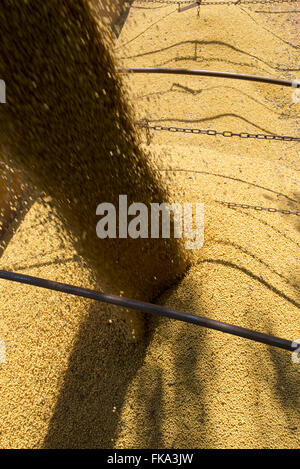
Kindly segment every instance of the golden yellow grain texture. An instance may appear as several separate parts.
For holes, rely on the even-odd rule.
[[[300,448],[299,408],[300,372],[289,353],[222,333],[167,320],[150,323],[146,340],[133,346],[125,338],[126,325],[119,309],[32,287],[0,281],[0,338],[6,341],[7,363],[0,365],[0,447],[102,448]],[[299,317],[299,217],[240,209],[230,209],[213,203],[217,199],[299,211],[299,144],[218,138],[158,132],[153,135],[151,158],[164,184],[172,185],[171,199],[178,202],[205,202],[205,245],[195,253],[194,264],[184,279],[156,301],[164,305],[290,339],[300,338]],[[116,45],[116,51],[121,64],[131,66],[163,65],[214,69],[294,78],[299,67],[298,35],[295,31],[296,21],[292,13],[274,14],[255,13],[268,7],[202,7],[199,19],[195,9],[177,15],[174,6],[153,9],[133,8]],[[178,77],[154,77],[138,75],[127,78],[132,89],[129,96],[139,116],[180,126],[206,127],[238,131],[283,133],[298,135],[299,109],[291,102],[291,90],[251,83]],[[63,227],[51,218],[52,211],[38,202],[31,209],[1,258],[0,267],[94,288],[98,281],[75,251]],[[273,11],[290,10],[286,5],[276,5]]]
[[[1,2],[0,12],[2,52],[0,62],[0,72],[7,84],[7,104],[0,109],[0,138],[3,151],[14,163],[27,172],[35,184],[52,198],[52,203],[72,236],[78,251],[97,272],[102,285],[110,292],[138,298],[151,299],[186,271],[188,259],[178,240],[124,239],[98,239],[96,235],[96,206],[102,202],[112,203],[118,209],[119,195],[127,194],[129,206],[132,202],[168,202],[168,194],[151,166],[147,153],[140,150],[130,107],[126,101],[110,50],[111,46],[110,37],[107,30],[97,22],[87,1],[9,1]]]

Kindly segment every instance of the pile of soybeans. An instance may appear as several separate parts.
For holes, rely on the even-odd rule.
[[[154,124],[298,136],[300,107],[292,102],[292,89],[248,82],[172,75],[134,75],[117,77],[114,66],[160,66],[225,70],[293,79],[298,69],[297,14],[256,13],[260,10],[290,10],[289,5],[201,7],[199,18],[195,8],[178,14],[176,5],[133,4],[118,40],[107,39],[94,69],[104,72],[97,77],[91,72],[85,88],[67,67],[81,60],[83,81],[85,44],[73,41],[75,58],[60,64],[66,80],[60,84],[68,94],[59,106],[53,93],[45,103],[31,103],[40,110],[37,117],[27,105],[23,89],[14,89],[11,119],[16,125],[8,125],[6,113],[0,108],[1,152],[6,153],[27,173],[36,175],[32,184],[45,191],[45,196],[38,196],[8,243],[0,259],[0,268],[147,300],[161,294],[156,303],[293,340],[300,338],[299,303],[300,224],[298,216],[222,206],[214,201],[219,200],[299,211],[299,143],[152,132],[150,145],[138,142],[145,137],[134,125],[134,121],[146,117]],[[292,362],[290,353],[230,335],[166,319],[138,318],[123,310],[84,299],[0,280],[0,339],[5,342],[6,356],[0,366],[0,447],[11,448],[298,448],[300,443],[300,366]],[[157,258],[154,241],[143,252],[134,240],[120,253],[116,243],[100,249],[95,238],[95,206],[103,201],[111,201],[124,189],[134,201],[164,201],[167,197],[176,202],[205,202],[205,242],[201,250],[187,253],[179,241],[166,243],[163,259]],[[51,84],[51,60],[47,69],[47,51],[52,49],[59,26],[64,24],[63,16],[54,23],[48,20],[49,40],[45,34],[45,57],[34,56],[24,82],[25,92]],[[127,317],[144,325],[137,341],[132,339]],[[105,133],[106,121],[116,119],[121,126],[120,132]],[[34,81],[36,66],[44,69],[44,83]],[[83,38],[88,41],[93,28],[82,25]],[[65,114],[69,101],[78,114]],[[82,218],[86,217],[86,233],[81,232]],[[85,166],[76,168],[78,154]],[[88,109],[86,123],[80,108]],[[106,106],[106,94],[115,107]],[[71,14],[81,16],[79,5]],[[156,272],[161,285],[152,282]],[[92,41],[97,54],[102,47]],[[149,187],[138,183],[149,179]],[[0,58],[0,75],[5,70]],[[44,163],[37,166],[37,154]],[[147,255],[153,262],[144,265]]]

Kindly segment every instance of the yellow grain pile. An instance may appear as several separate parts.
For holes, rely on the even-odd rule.
[[[147,338],[135,345],[127,342],[119,310],[86,300],[1,281],[0,336],[6,343],[6,363],[0,364],[1,395],[0,404],[1,426],[0,445],[6,447],[224,448],[298,448],[300,443],[299,412],[299,365],[293,364],[290,353],[217,332],[168,320],[150,321]],[[298,144],[157,133],[151,147],[153,166],[158,168],[162,183],[173,186],[171,198],[179,202],[205,202],[205,242],[186,278],[163,294],[158,303],[291,339],[300,338],[299,313],[299,222],[297,216],[222,207],[213,200],[242,202],[283,209],[299,210]],[[287,27],[286,16],[269,15],[238,7],[203,7],[199,19],[195,9],[178,15],[172,6],[148,10],[149,4],[133,8],[116,46],[116,53],[122,65],[166,65],[253,73],[294,78],[298,66],[295,33]],[[139,75],[125,79],[131,87],[130,99],[135,105],[137,116],[181,126],[209,127],[224,130],[297,134],[299,110],[291,103],[291,90],[250,83],[177,77],[153,77]],[[58,280],[93,287],[97,282],[75,251],[62,226],[51,220],[51,210],[37,202],[31,209],[1,258],[0,267]],[[279,5],[276,10],[289,8]]]
[[[150,165],[146,153],[141,151],[132,120],[130,107],[127,103],[109,50],[111,44],[106,36],[107,32],[95,19],[87,1],[41,1],[2,2],[0,12],[2,25],[1,32],[2,53],[0,64],[0,72],[7,84],[8,93],[7,104],[0,109],[0,138],[4,153],[29,174],[34,183],[50,197],[52,204],[72,236],[78,251],[95,271],[102,284],[109,292],[147,299],[152,298],[169,285],[186,269],[187,257],[177,240],[119,239],[105,239],[100,241],[96,235],[96,207],[102,202],[112,203],[118,212],[119,195],[126,194],[129,206],[133,201],[146,203],[168,201],[168,195]]]

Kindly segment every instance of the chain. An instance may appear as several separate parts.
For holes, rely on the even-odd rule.
[[[293,215],[300,216],[300,211],[293,211],[286,209],[280,209],[268,207],[264,207],[259,205],[251,205],[244,203],[238,203],[225,201],[217,200],[212,201],[214,202],[221,205],[226,206],[229,208],[235,208],[252,209],[258,211],[266,211],[270,213],[279,213],[287,215]],[[171,169],[168,171],[174,171],[174,172],[179,170],[180,172],[180,169],[175,169]],[[164,171],[166,170],[160,169],[157,171]]]
[[[298,137],[274,135],[268,134],[253,134],[246,132],[237,133],[230,131],[218,131],[210,129],[178,128],[180,127],[155,125],[150,127],[148,119],[144,119],[137,122],[138,125],[146,129],[147,142],[148,146],[150,142],[150,135],[149,130],[188,133],[215,136],[219,135],[225,137],[253,138],[265,140],[288,141],[300,141]],[[266,211],[270,213],[277,213],[300,216],[300,211],[293,211],[286,209],[279,209],[257,205],[250,205],[242,203],[238,203],[214,200],[216,201],[214,202],[230,208],[235,208],[252,209],[258,211]],[[201,2],[201,5],[223,5],[264,4],[287,3],[296,3],[300,0],[243,0],[245,1],[237,0],[233,1],[215,1]],[[192,0],[169,1],[171,0],[133,0],[137,3],[149,3],[172,4],[191,4]]]
[[[300,0],[243,0],[245,1],[237,0],[229,0],[225,1],[212,1],[202,2],[201,5],[241,5],[258,4],[293,3],[298,3]],[[134,0],[135,3],[154,3],[175,5],[186,4],[191,4],[193,0],[178,0],[180,1],[172,0]]]
[[[182,128],[178,127],[168,126],[155,125],[153,126],[149,125],[147,119],[142,120],[137,122],[139,126],[146,129],[146,133],[150,131],[148,130],[162,131],[177,132],[193,134],[200,134],[204,135],[215,136],[219,135],[225,137],[253,138],[263,140],[289,141],[293,141],[300,142],[300,137],[286,136],[267,134],[254,134],[246,132],[241,132],[237,133],[230,131],[220,131],[209,129]],[[147,140],[149,143],[149,134],[147,133]]]
[[[158,130],[168,130],[172,132],[178,132],[202,134],[211,135],[221,135],[225,137],[230,137],[237,136],[243,138],[254,138],[272,140],[295,141],[300,141],[300,138],[294,137],[273,135],[263,134],[251,134],[244,132],[238,133],[234,133],[230,131],[226,131],[220,132],[214,130],[196,129],[191,129],[171,127],[155,126],[149,126],[147,118],[137,122],[138,125],[146,129],[147,144],[150,145],[150,138],[149,129]],[[238,203],[222,201],[215,200],[215,202],[219,204],[224,205],[230,208],[236,208],[253,209],[257,211],[266,211],[270,213],[279,213],[283,214],[300,216],[300,211],[293,211],[286,209],[280,209],[264,207],[257,205],[254,206],[242,203]]]
[[[236,208],[253,209],[259,211],[266,211],[272,213],[276,212],[278,213],[292,215],[300,216],[300,211],[293,211],[285,209],[268,208],[256,205],[254,206],[246,204],[237,203],[221,201],[215,200],[215,202],[219,204],[224,205],[230,208]]]

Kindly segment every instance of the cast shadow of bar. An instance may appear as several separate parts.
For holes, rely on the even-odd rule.
[[[165,122],[174,122],[187,123],[191,124],[198,123],[213,121],[221,120],[229,117],[246,123],[265,133],[272,134],[276,134],[276,132],[273,132],[265,128],[260,126],[254,122],[238,114],[234,113],[224,113],[222,114],[218,114],[213,116],[207,117],[200,119],[185,119],[174,117],[163,118],[153,119],[148,119],[148,122],[151,124],[158,122],[158,123]]]
[[[300,368],[300,363],[293,363],[291,356],[283,355],[283,352],[271,347],[269,350],[270,358],[272,362],[276,380],[275,394],[280,403],[282,410],[284,411],[289,430],[293,432],[297,430],[297,426],[295,424],[295,415],[299,414],[300,391],[299,393],[300,376],[299,372]],[[290,272],[290,282],[294,287],[294,288],[299,290],[300,286],[300,277],[299,270]],[[292,223],[294,226],[295,230],[300,231],[300,225],[298,216],[293,218]],[[299,326],[291,340],[300,340],[300,326]],[[300,202],[300,192],[297,192],[292,195],[296,200],[299,205]],[[268,323],[267,326],[272,334],[272,324]],[[293,250],[295,257],[300,248]],[[295,435],[295,439],[299,432],[299,430]],[[287,207],[283,206],[284,210]]]
[[[118,425],[119,415],[127,388],[143,362],[151,332],[147,331],[144,341],[137,344],[129,343],[126,339],[120,309],[92,302],[89,307],[88,317],[81,326],[69,362],[60,394],[44,442],[44,448],[109,448],[113,447]],[[108,322],[112,318],[112,323]]]
[[[61,448],[113,448],[122,429],[120,417],[129,384],[136,378],[137,386],[131,406],[132,422],[129,422],[132,442],[136,448],[172,448],[172,443],[176,444],[176,434],[173,441],[164,441],[163,436],[164,409],[163,400],[163,374],[159,364],[153,363],[145,365],[142,373],[137,373],[143,365],[148,346],[159,323],[164,328],[172,327],[170,320],[149,316],[145,317],[146,331],[145,338],[137,344],[128,343],[124,334],[124,328],[121,317],[121,309],[92,302],[89,307],[88,317],[81,327],[73,349],[58,400],[45,437],[43,447],[48,449]],[[202,391],[194,376],[198,356],[205,344],[199,339],[199,349],[183,350],[177,336],[171,337],[175,350],[174,359],[179,378],[179,384],[183,380],[192,392],[197,402],[201,397]],[[178,306],[189,310],[194,298],[189,298]],[[175,397],[174,404],[177,408],[177,398],[181,393],[177,381],[174,387]],[[186,335],[191,329],[191,325],[182,324],[180,334]],[[204,333],[200,328],[192,327],[194,333],[201,338]],[[205,446],[205,423],[201,422],[203,446]],[[168,298],[172,291],[171,287],[162,297]],[[176,431],[179,436],[182,429],[177,427]],[[189,359],[181,360],[187,354]],[[162,303],[160,296],[156,302]],[[108,322],[113,317],[112,324]],[[186,441],[187,448],[190,442]],[[179,405],[178,412],[182,410]]]
[[[118,447],[135,448],[168,449],[175,448],[194,448],[195,440],[200,447],[206,447],[207,439],[206,424],[204,418],[204,403],[205,399],[203,387],[196,375],[198,366],[202,359],[204,348],[210,348],[205,338],[205,329],[193,325],[153,316],[149,318],[152,330],[156,329],[148,354],[151,358],[144,363],[142,368],[134,379],[133,390],[125,408],[126,421],[122,422],[123,427],[121,431]],[[156,303],[176,308],[183,311],[192,312],[196,311],[195,298],[198,302],[197,284],[187,272],[188,283],[191,288],[191,294],[177,296],[174,304],[174,294],[183,289],[185,284],[176,283],[156,299]],[[187,401],[189,410],[187,414]],[[189,412],[192,406],[193,412]]]

